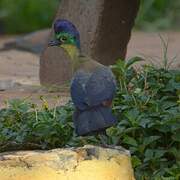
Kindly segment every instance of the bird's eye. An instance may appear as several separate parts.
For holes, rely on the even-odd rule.
[[[64,42],[68,39],[67,38],[63,36],[64,37],[60,37],[60,41],[63,42]]]

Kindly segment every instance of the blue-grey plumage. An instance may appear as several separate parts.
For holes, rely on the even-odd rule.
[[[71,82],[71,88],[70,88],[72,100],[75,106],[76,110],[73,117],[74,122],[75,130],[77,134],[82,136],[91,134],[101,132],[117,123],[116,119],[113,115],[111,111],[111,104],[116,92],[116,85],[115,78],[110,68],[103,65],[86,56],[81,55],[80,50],[80,40],[79,33],[74,25],[70,22],[66,20],[57,20],[54,25],[55,36],[56,38],[55,40],[50,42],[50,46],[59,46],[65,49],[69,55],[72,65],[72,69],[74,76]]]
[[[86,73],[82,71],[78,71],[73,78],[71,84],[71,96],[72,100],[77,108],[82,111],[88,108],[87,100],[86,100],[87,98],[86,85],[91,75],[90,73]]]
[[[71,87],[71,94],[72,100],[76,108],[76,111],[74,115],[74,123],[77,135],[86,135],[99,132],[117,123],[116,118],[112,115],[111,108],[104,104],[104,102],[111,101],[115,94],[116,89],[116,85],[114,77],[112,73],[108,67],[98,67],[91,73],[86,73],[82,71],[77,72],[72,80]]]
[[[75,130],[77,135],[81,136],[97,134],[100,132],[105,131],[107,128],[112,126],[116,124],[117,122],[116,118],[112,115],[111,108],[103,106],[104,105],[100,105],[98,106],[92,107],[88,109],[81,111],[83,110],[76,109],[73,119],[74,119]]]
[[[116,90],[116,82],[113,74],[109,68],[104,66],[104,67],[97,68],[92,74],[88,82],[87,83],[86,87],[88,103],[89,106],[95,106],[100,104],[104,101],[110,100],[111,101],[114,97]]]

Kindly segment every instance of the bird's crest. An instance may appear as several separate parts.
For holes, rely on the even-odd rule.
[[[69,44],[76,45],[80,50],[80,35],[77,29],[74,24],[73,24],[69,21],[67,20],[57,19],[54,24],[54,27],[55,39],[60,41],[61,44]]]

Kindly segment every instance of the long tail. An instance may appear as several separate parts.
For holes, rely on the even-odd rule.
[[[77,135],[82,136],[89,135],[91,134],[100,132],[111,126],[115,125],[117,122],[116,118],[113,115],[110,108],[109,107],[99,106],[97,107],[91,108],[83,111],[77,110],[76,111],[74,114],[74,119],[73,117],[75,129]]]

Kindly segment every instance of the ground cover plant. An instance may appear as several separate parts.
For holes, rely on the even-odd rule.
[[[117,83],[118,87],[116,97],[113,103],[113,110],[118,119],[118,124],[114,127],[107,129],[106,143],[110,145],[120,145],[130,150],[132,157],[132,162],[137,180],[178,180],[180,177],[180,92],[180,70],[171,70],[168,63],[166,53],[164,53],[163,67],[156,67],[153,65],[146,65],[142,66],[141,70],[136,71],[132,66],[143,59],[136,56],[127,62],[120,60],[112,68],[117,78]],[[42,97],[40,97],[42,101],[42,109],[38,108],[36,104],[30,103],[25,99],[17,99],[9,101],[6,108],[0,110],[0,152],[24,149],[49,149],[63,147],[80,146],[86,144],[101,144],[101,140],[98,136],[80,137],[75,137],[72,119],[72,115],[74,108],[71,102],[61,107],[56,106],[50,109],[46,100]]]

